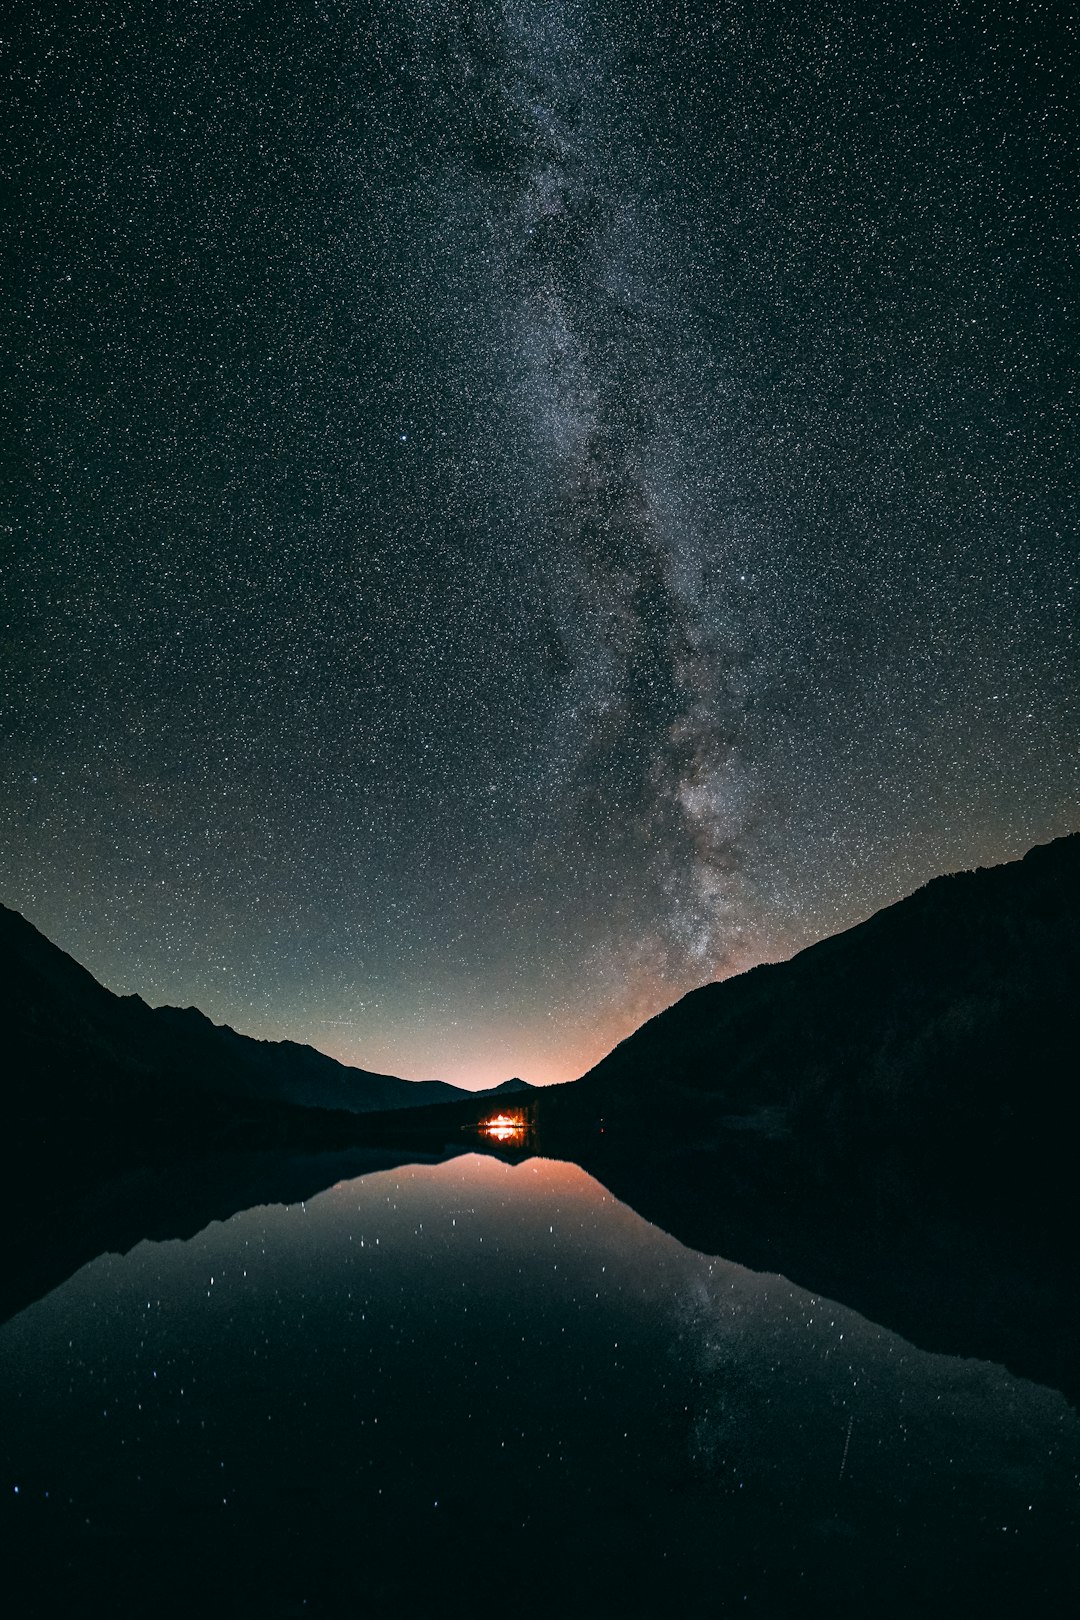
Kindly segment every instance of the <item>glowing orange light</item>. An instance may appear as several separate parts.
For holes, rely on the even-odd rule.
[[[480,1129],[486,1135],[500,1141],[510,1140],[522,1134],[524,1130],[524,1124],[520,1117],[504,1114],[499,1114],[481,1124]]]

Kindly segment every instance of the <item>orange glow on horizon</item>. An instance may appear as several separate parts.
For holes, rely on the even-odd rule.
[[[724,962],[715,976],[704,969],[699,977],[668,977],[658,964],[646,959],[626,963],[616,991],[599,989],[594,999],[581,1005],[577,1016],[550,1026],[535,1019],[519,1022],[502,1017],[488,1026],[478,1013],[470,1020],[467,1035],[455,1025],[437,1029],[426,1027],[422,1037],[391,1022],[365,1030],[364,1039],[321,1033],[276,1021],[244,1031],[269,1040],[304,1039],[343,1064],[414,1080],[441,1079],[472,1093],[501,1084],[508,1075],[517,1075],[538,1088],[570,1082],[584,1075],[629,1035],[697,985],[739,974],[765,961],[782,960],[809,942],[808,938],[773,937],[766,948],[752,942]]]

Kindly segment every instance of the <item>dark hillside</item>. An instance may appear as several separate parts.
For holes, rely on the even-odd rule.
[[[164,1127],[201,1140],[244,1120],[277,1118],[283,1109],[346,1110],[391,1109],[465,1095],[442,1082],[416,1083],[345,1066],[308,1046],[255,1040],[213,1023],[196,1009],[150,1008],[137,996],[117,997],[17,913],[0,906],[0,1024],[4,1036],[5,1070],[0,1102],[9,1125],[16,1122],[26,1139],[73,1127],[136,1137]]]
[[[830,1155],[942,1158],[961,1174],[968,1159],[990,1169],[1014,1167],[1018,1152],[1032,1154],[1047,1169],[1071,1163],[1080,1116],[1080,835],[1033,849],[1021,862],[939,878],[904,901],[784,962],[693,992],[630,1036],[577,1083],[553,1089],[538,1099],[538,1118],[553,1126],[580,1128],[603,1117],[606,1132],[710,1130],[720,1123],[779,1131]]]

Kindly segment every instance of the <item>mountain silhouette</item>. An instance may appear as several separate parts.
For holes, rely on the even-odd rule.
[[[591,1130],[602,1120],[605,1134],[669,1133],[702,1141],[719,1131],[788,1139],[835,1162],[870,1157],[898,1168],[934,1169],[941,1178],[991,1195],[1021,1180],[1037,1188],[1040,1202],[1072,1193],[1071,1165],[1080,1113],[1080,834],[1032,849],[1022,861],[938,878],[906,899],[782,962],[695,990],[635,1032],[578,1081],[539,1092],[529,1103],[537,1124],[553,1130]]]
[[[116,996],[15,911],[0,906],[0,1005],[7,1074],[0,1097],[7,1120],[20,1122],[23,1133],[54,1132],[64,1124],[92,1129],[105,1126],[133,1136],[152,1126],[190,1132],[196,1139],[244,1121],[269,1122],[291,1108],[339,1111],[392,1110],[470,1095],[462,1089],[440,1081],[415,1082],[344,1065],[307,1045],[253,1039],[214,1023],[196,1008],[150,1008],[138,995]]]

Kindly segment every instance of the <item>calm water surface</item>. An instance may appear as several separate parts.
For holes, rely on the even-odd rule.
[[[575,1166],[535,1159],[516,1166],[474,1155],[344,1182],[302,1206],[254,1208],[185,1242],[143,1243],[126,1257],[104,1256],[0,1330],[0,1516],[6,1586],[19,1614],[211,1612],[276,1615],[409,1613],[758,1614],[1064,1613],[1075,1595],[1080,1424],[1063,1396],[987,1364],[922,1354],[885,1330],[781,1280],[690,1252],[636,1216]]]

